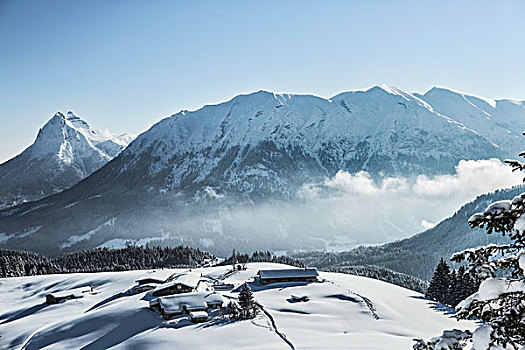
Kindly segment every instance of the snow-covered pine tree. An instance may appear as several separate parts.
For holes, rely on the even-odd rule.
[[[463,300],[478,290],[479,284],[472,274],[467,271],[464,265],[461,265],[458,269],[456,275],[456,282],[452,297],[452,301],[451,305],[455,307]]]
[[[238,301],[241,308],[241,318],[246,319],[252,318],[256,316],[258,309],[254,299],[253,294],[249,285],[245,282],[243,285],[238,297]]]
[[[434,338],[427,342],[418,338],[413,348],[418,350],[451,349],[463,349],[469,341],[475,350],[517,349],[525,350],[525,192],[510,200],[498,201],[489,205],[484,212],[472,215],[467,223],[473,228],[485,228],[488,234],[497,233],[510,237],[510,243],[501,245],[492,244],[478,248],[468,249],[453,255],[451,260],[458,262],[466,260],[469,264],[468,271],[473,272],[483,280],[480,285],[478,291],[458,304],[456,318],[465,319],[477,318],[483,322],[474,332],[445,331],[442,336]],[[525,171],[525,164],[518,161],[506,161],[516,170]],[[519,155],[525,158],[525,151]]]
[[[426,297],[444,304],[448,304],[450,297],[450,291],[451,281],[450,268],[446,261],[442,257],[434,272],[428,288],[425,294]]]
[[[239,318],[241,313],[238,304],[233,301],[231,301],[227,304],[226,309],[226,313],[229,317],[231,319],[237,319]]]
[[[470,280],[469,276],[466,272],[465,268],[463,265],[458,268],[456,275],[456,280],[455,287],[453,291],[452,296],[453,303],[450,304],[455,307],[460,302],[468,296],[470,295],[468,285]]]

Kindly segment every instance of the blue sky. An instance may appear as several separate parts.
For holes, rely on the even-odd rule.
[[[394,85],[406,90],[423,92],[433,86],[444,86],[488,97],[525,99],[525,1],[215,1],[0,1],[0,163],[21,151],[33,141],[39,128],[57,111],[73,110],[95,127],[120,132],[140,133],[163,117],[183,109],[194,109],[203,105],[223,101],[239,94],[262,89],[279,92],[310,93],[329,98],[339,92],[384,83]]]

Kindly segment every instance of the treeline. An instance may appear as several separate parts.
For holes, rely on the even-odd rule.
[[[149,269],[181,267],[194,267],[205,259],[213,258],[212,254],[193,248],[183,246],[171,247],[151,247],[129,246],[125,248],[117,249],[101,248],[77,252],[50,259],[43,255],[30,252],[7,250],[0,250],[0,277],[13,277],[60,273],[93,272],[122,271],[127,270]]]
[[[425,293],[425,296],[433,300],[449,306],[455,307],[463,300],[478,290],[481,281],[467,272],[465,266],[460,266],[457,271],[453,269],[451,270],[449,266],[442,257],[435,270],[428,288]]]
[[[360,276],[371,278],[379,280],[402,287],[424,294],[428,286],[428,282],[415,277],[394,271],[380,266],[366,265],[360,266],[344,266],[329,268],[324,268],[321,270],[325,271],[343,273]]]
[[[273,255],[270,251],[254,251],[251,256],[246,253],[239,253],[234,249],[232,253],[228,258],[224,260],[223,265],[238,264],[245,265],[250,262],[266,262],[284,264],[304,268],[305,264],[298,260],[292,258],[288,256],[277,256]]]
[[[283,264],[304,268],[305,264],[298,260],[285,255],[277,256],[273,255],[268,251],[254,251],[249,261],[256,262],[267,262]]]

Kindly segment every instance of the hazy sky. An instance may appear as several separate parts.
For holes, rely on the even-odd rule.
[[[20,152],[33,141],[39,128],[57,111],[73,110],[95,127],[120,132],[140,133],[163,117],[183,109],[194,109],[206,104],[223,101],[237,94],[263,89],[279,92],[311,93],[327,97],[342,91],[383,83],[394,85],[406,90],[423,92],[436,84],[493,98],[504,97],[525,100],[525,1],[238,1],[0,1],[0,163]]]

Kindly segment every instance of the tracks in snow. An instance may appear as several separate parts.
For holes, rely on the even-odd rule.
[[[255,302],[256,304],[268,318],[270,320],[271,328],[270,330],[272,330],[289,346],[292,350],[296,349],[292,342],[287,338],[285,334],[280,331],[279,330],[276,323],[274,318],[273,317],[259,302]],[[223,295],[230,299],[235,300],[237,299],[231,296]]]
[[[330,283],[336,286],[346,290],[348,292],[362,299],[365,304],[370,311],[374,319],[378,320],[380,319],[372,302],[369,298],[366,297],[352,291],[332,281],[327,281]]]
[[[259,306],[262,311],[269,319],[271,323],[273,329],[278,336],[288,345],[289,345],[292,350],[295,350],[295,347],[291,341],[287,339],[286,335],[284,333],[280,332],[273,317],[259,302],[255,303]]]

